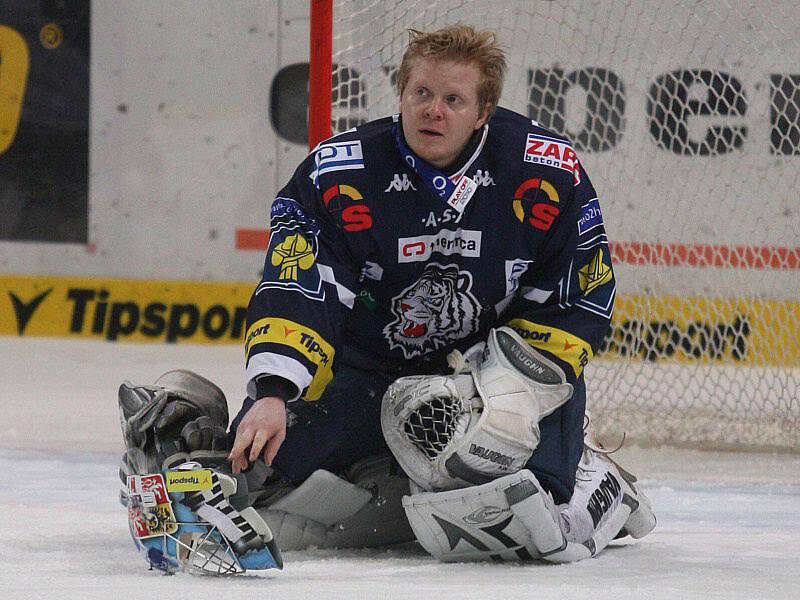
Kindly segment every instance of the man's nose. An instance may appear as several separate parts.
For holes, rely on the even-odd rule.
[[[434,98],[426,105],[425,116],[428,118],[437,120],[442,118],[442,100],[438,98]]]

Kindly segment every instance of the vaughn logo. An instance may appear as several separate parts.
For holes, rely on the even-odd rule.
[[[413,185],[409,179],[407,174],[403,173],[402,175],[395,173],[387,188],[383,191],[386,193],[392,191],[402,192],[410,189],[416,191],[417,188]]]
[[[478,445],[470,443],[469,454],[479,457],[496,464],[505,469],[511,467],[513,463],[513,458],[496,451],[488,449]]]
[[[435,234],[403,238],[398,239],[398,263],[405,263],[426,261],[435,252],[445,255],[459,254],[466,257],[480,257],[482,231],[458,229],[454,231],[450,230],[442,230]]]
[[[496,185],[488,170],[484,171],[479,169],[472,177],[472,179],[475,183],[477,185],[481,187],[495,186]]]

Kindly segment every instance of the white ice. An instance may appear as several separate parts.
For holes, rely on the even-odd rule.
[[[166,598],[208,599],[303,598],[443,598],[567,600],[592,599],[787,599],[800,596],[800,456],[746,454],[628,448],[618,452],[619,461],[639,476],[654,505],[660,523],[652,534],[637,542],[618,542],[595,558],[571,565],[517,564],[441,564],[416,550],[368,551],[313,551],[285,553],[285,570],[227,578],[194,577],[184,573],[169,578],[148,570],[129,538],[125,512],[118,502],[117,460],[121,447],[115,391],[123,379],[148,384],[168,368],[190,368],[217,382],[224,389],[235,413],[243,395],[240,347],[164,346],[57,340],[0,338],[0,595],[3,599]]]

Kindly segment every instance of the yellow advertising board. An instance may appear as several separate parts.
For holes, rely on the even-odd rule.
[[[720,299],[686,296],[660,296],[629,295],[616,297],[612,327],[604,342],[602,355],[606,358],[616,357],[654,361],[725,363],[800,367],[800,302],[742,298]]]
[[[245,330],[246,308],[255,283],[234,283],[175,281],[146,281],[142,280],[0,275],[0,335],[105,339],[111,341],[219,343],[241,343]]]
[[[255,283],[233,282],[152,281],[120,279],[0,275],[0,335],[102,339],[112,341],[217,343],[243,343],[246,324],[246,308]],[[661,362],[692,362],[800,367],[800,302],[750,299],[713,299],[697,297],[620,295],[616,299],[612,326],[598,357]]]

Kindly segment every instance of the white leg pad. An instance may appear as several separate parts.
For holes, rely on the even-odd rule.
[[[591,557],[604,548],[621,529],[630,513],[630,506],[618,501],[595,529],[591,528],[589,536],[579,540],[565,536],[566,524],[561,512],[530,471],[523,470],[479,486],[443,492],[428,492],[403,498],[403,504],[410,524],[418,540],[431,555],[443,561],[510,560],[542,559],[551,562],[571,562]]]

